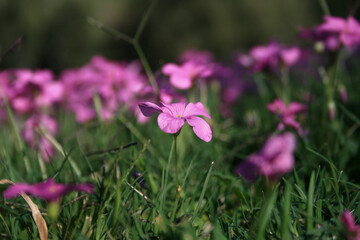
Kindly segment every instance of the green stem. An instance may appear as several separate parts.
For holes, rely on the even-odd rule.
[[[282,91],[282,99],[287,105],[290,101],[290,95],[289,78],[289,69],[285,66],[281,68],[281,81],[283,86]]]
[[[325,15],[331,16],[330,10],[328,5],[326,1],[327,0],[319,0],[319,2],[323,11]]]
[[[166,188],[168,179],[168,175],[170,167],[171,160],[175,147],[175,142],[176,142],[175,138],[174,138],[170,151],[168,159],[168,161],[166,170],[164,183],[162,196],[162,200],[160,204],[160,212],[162,212],[164,204],[165,204],[166,198]]]
[[[148,77],[150,84],[151,84],[155,94],[158,98],[158,100],[160,100],[159,93],[159,89],[157,85],[156,81],[150,66],[140,45],[137,40],[133,40],[133,45],[141,61],[145,71]]]
[[[176,185],[175,183],[176,191],[176,197],[174,206],[173,211],[171,217],[171,222],[175,219],[177,207],[178,207],[178,203],[180,198],[180,189],[181,189],[179,185],[178,172],[178,166],[177,149],[177,134],[175,134],[174,137],[174,149],[175,167],[175,179]]]

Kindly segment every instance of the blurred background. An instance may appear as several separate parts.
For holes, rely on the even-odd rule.
[[[272,38],[284,43],[297,44],[296,37],[298,26],[310,27],[321,22],[323,13],[322,0],[175,0],[170,1],[158,0],[140,41],[145,53],[154,69],[158,69],[164,62],[175,61],[179,53],[189,48],[194,48],[202,50],[211,50],[219,60],[228,60],[235,51],[246,50],[254,45],[267,43]],[[115,39],[87,22],[87,18],[91,17],[131,36],[135,34],[137,26],[151,4],[150,0],[65,0],[59,1],[49,0],[21,1],[4,0],[0,2],[0,51],[3,55],[19,36],[25,36],[22,46],[4,60],[0,65],[0,69],[11,68],[49,68],[57,73],[66,68],[75,68],[87,63],[92,56],[99,54],[111,60],[132,60],[137,58],[136,53],[131,45],[124,41]],[[358,4],[358,0],[327,0],[331,15],[347,16],[352,8]]]

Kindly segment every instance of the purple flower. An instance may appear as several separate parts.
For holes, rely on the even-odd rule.
[[[206,65],[197,63],[192,61],[189,61],[182,64],[183,65],[179,65],[172,63],[168,63],[164,65],[162,69],[162,73],[167,76],[170,76],[170,81],[171,85],[178,89],[182,89],[183,90],[188,89],[192,87],[195,80],[199,78],[205,78],[209,77],[212,73],[212,71],[210,67]]]
[[[293,154],[296,147],[296,139],[293,133],[286,133],[281,135],[275,135],[271,137],[266,141],[264,145],[260,151],[251,155],[243,162],[237,167],[235,171],[237,175],[241,175],[243,177],[248,181],[254,181],[259,175],[266,177],[271,181],[275,181],[281,176],[286,173],[290,172],[293,168],[295,163]]]
[[[347,234],[347,239],[350,240],[360,240],[360,226],[355,224],[355,220],[352,214],[349,210],[345,210],[341,217],[341,222],[344,226],[346,228]]]
[[[92,184],[71,184],[67,185],[54,183],[54,179],[50,178],[45,181],[40,183],[35,184],[17,183],[12,185],[5,190],[3,194],[5,198],[10,199],[8,198],[13,198],[23,193],[29,194],[39,198],[41,198],[47,201],[55,201],[64,195],[73,191],[80,191],[84,192],[93,193],[94,192]]]
[[[267,109],[271,112],[275,114],[279,117],[281,122],[280,121],[279,126],[278,125],[279,130],[284,130],[286,125],[287,126],[291,127],[297,130],[300,135],[304,134],[301,128],[300,123],[295,120],[295,118],[298,113],[305,112],[308,108],[303,104],[296,102],[291,102],[287,107],[280,99],[276,99],[271,103],[267,104]]]
[[[198,137],[204,141],[209,142],[212,138],[212,132],[210,127],[206,121],[195,115],[199,115],[211,118],[205,109],[201,102],[193,103],[189,103],[187,106],[184,102],[169,104],[161,103],[158,105],[150,102],[146,102],[138,105],[141,111],[145,116],[149,117],[156,113],[156,112],[160,112],[158,119],[158,124],[161,130],[167,133],[175,134],[180,131],[186,120],[189,125],[193,127],[193,130]]]

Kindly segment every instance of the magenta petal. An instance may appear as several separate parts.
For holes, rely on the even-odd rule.
[[[267,109],[271,112],[275,114],[282,114],[286,113],[287,109],[285,104],[279,99],[275,99],[272,103],[268,103],[267,105]]]
[[[164,113],[167,113],[175,118],[178,118],[183,116],[184,115],[184,111],[186,104],[185,102],[180,102],[178,103],[169,104],[161,103],[163,104],[163,108],[162,109]]]
[[[139,104],[139,107],[141,111],[144,116],[149,117],[156,113],[157,112],[162,112],[162,111],[161,107],[153,103],[149,102],[147,102]]]
[[[338,17],[325,16],[324,18],[325,22],[319,26],[318,27],[317,29],[320,31],[339,32],[345,29],[346,27],[346,23],[345,19]]]
[[[18,184],[14,184],[7,188],[3,193],[4,197],[8,199],[11,198],[13,198],[23,193],[27,193],[31,188],[32,187],[27,184],[21,183],[16,183]]]
[[[186,118],[186,119],[190,126],[192,126],[195,133],[199,138],[207,142],[211,141],[212,137],[212,131],[208,123],[203,119],[199,117],[191,116],[189,117]]]
[[[288,107],[289,113],[292,114],[296,114],[300,112],[306,111],[307,110],[307,106],[303,104],[296,102],[291,102]]]
[[[176,118],[171,115],[167,113],[160,113],[157,120],[158,120],[158,124],[161,130],[167,133],[169,133],[173,134],[178,132],[184,124],[185,122],[186,121],[182,118]]]
[[[70,190],[74,191],[78,191],[90,193],[94,193],[94,186],[91,184],[80,184],[72,186],[72,189]]]
[[[355,220],[352,214],[349,210],[348,210],[344,211],[344,212],[341,217],[341,222],[346,228],[346,229],[351,231],[355,229],[356,227]]]
[[[301,53],[300,49],[296,47],[292,47],[292,48],[282,50],[280,53],[282,59],[284,63],[288,66],[292,66],[299,60]]]
[[[187,117],[199,115],[204,116],[208,118],[211,118],[211,116],[210,116],[201,102],[196,102],[198,103],[189,103],[186,107],[183,114],[183,117]]]

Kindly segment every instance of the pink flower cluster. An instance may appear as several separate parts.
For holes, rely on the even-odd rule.
[[[83,123],[96,118],[96,111],[94,105],[94,96],[97,94],[101,102],[101,117],[104,119],[112,119],[119,108],[126,105],[131,111],[135,112],[137,106],[136,101],[152,91],[151,87],[149,86],[145,77],[142,73],[142,68],[139,62],[125,63],[108,61],[104,58],[99,56],[94,56],[88,64],[77,69],[73,69],[65,70],[60,76],[60,80],[66,89],[66,95],[65,97],[66,105],[71,111],[75,113],[78,122]]]
[[[38,149],[45,160],[49,162],[49,157],[53,157],[55,153],[53,147],[44,134],[53,136],[57,133],[58,125],[56,121],[51,115],[56,107],[62,106],[74,113],[79,123],[84,123],[95,118],[96,114],[94,99],[97,95],[102,109],[100,114],[103,119],[112,119],[116,113],[121,107],[127,109],[138,117],[139,122],[147,120],[140,113],[138,107],[138,103],[146,100],[154,100],[155,98],[151,87],[142,73],[142,68],[139,62],[126,63],[109,61],[104,58],[99,56],[94,56],[90,62],[84,66],[77,69],[68,69],[63,71],[57,80],[51,70],[39,70],[19,69],[0,71],[0,82],[1,92],[7,99],[15,114],[28,117],[22,131],[25,141],[32,147]],[[2,97],[0,103],[2,107],[0,113],[0,118],[5,120],[5,109]]]
[[[243,162],[237,167],[235,171],[237,175],[242,176],[245,180],[249,181],[253,181],[259,176],[263,176],[267,178],[271,181],[275,181],[284,174],[289,172],[293,169],[295,162],[294,157],[294,153],[296,146],[296,139],[293,133],[285,133],[281,135],[275,135],[269,138],[259,152],[252,154]]]
[[[282,66],[292,67],[299,61],[301,56],[301,52],[300,48],[296,47],[286,47],[274,41],[273,41],[266,45],[262,45],[254,47],[250,50],[248,55],[242,54],[238,56],[238,61],[243,67],[250,68],[256,72],[266,70],[272,71],[277,70]]]
[[[360,24],[355,18],[351,16],[346,19],[339,17],[328,16],[324,16],[324,22],[321,24],[310,29],[303,29],[300,35],[301,37],[312,40],[317,42],[321,42],[327,49],[332,50],[337,50],[342,45],[349,47],[357,47],[360,43]]]

